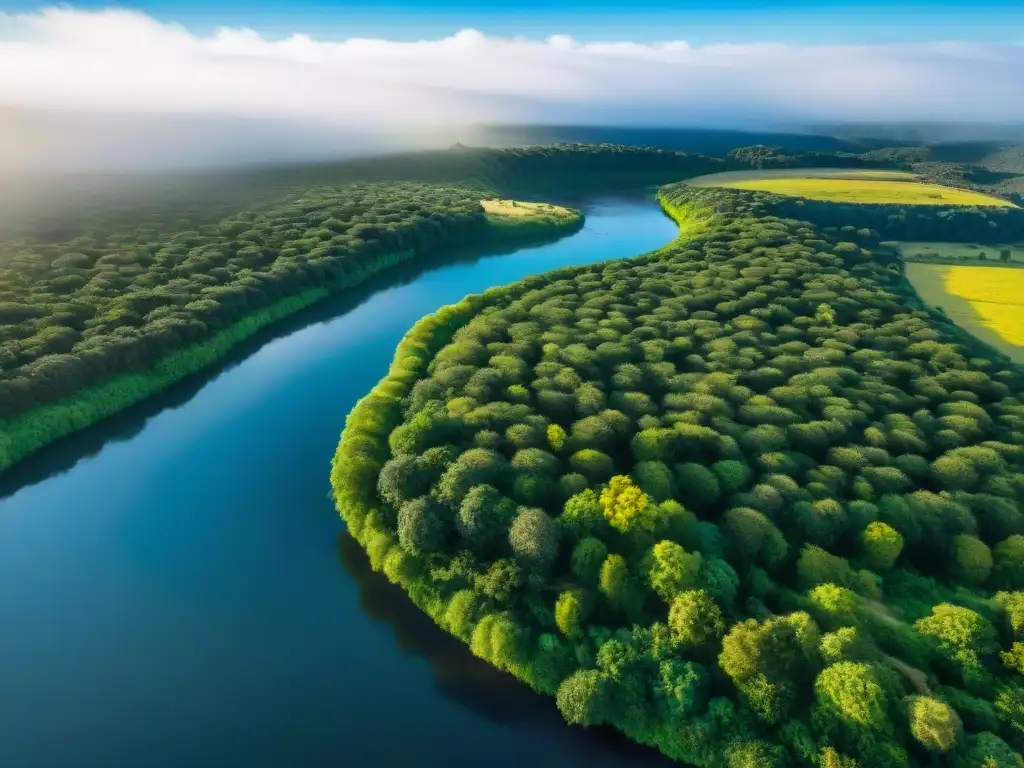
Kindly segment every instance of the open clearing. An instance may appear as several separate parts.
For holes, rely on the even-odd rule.
[[[546,203],[527,202],[508,200],[491,200],[480,201],[486,214],[492,217],[509,219],[514,218],[556,219],[569,217],[573,216],[573,212],[566,208]]]
[[[901,255],[906,261],[920,261],[934,263],[951,263],[966,262],[980,266],[1011,266],[1024,267],[1024,245],[985,245],[973,243],[939,242],[900,242],[899,247]],[[1001,261],[1001,253],[1005,250],[1010,250],[1010,259],[1008,263]],[[985,259],[980,258],[984,253]]]
[[[907,276],[923,301],[933,306],[940,307],[960,326],[1017,362],[1024,363],[1024,271],[1010,267],[967,266],[919,263],[907,263]]]
[[[768,192],[831,202],[875,204],[994,206],[1006,207],[1014,205],[1007,201],[970,191],[916,181],[912,174],[899,172],[843,169],[786,169],[751,172],[715,174],[694,179],[689,182],[698,186],[719,186]]]

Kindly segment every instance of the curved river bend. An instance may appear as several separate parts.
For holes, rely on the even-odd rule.
[[[328,496],[328,466],[348,411],[385,373],[396,344],[416,319],[462,296],[548,269],[640,254],[669,242],[677,230],[651,200],[602,199],[583,202],[587,227],[563,241],[510,254],[438,264],[396,286],[396,276],[375,282],[359,302],[341,298],[241,351],[238,360],[200,382],[185,383],[149,404],[42,452],[10,474],[0,502],[0,766],[7,768],[226,768],[435,765],[454,768],[588,765],[593,768],[663,764],[654,754],[608,734],[565,727],[553,704],[479,661],[415,610],[395,588],[369,569],[361,549],[346,535]]]

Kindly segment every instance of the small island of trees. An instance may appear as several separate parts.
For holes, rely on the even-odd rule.
[[[577,726],[609,725],[685,764],[733,768],[930,766],[1020,768],[1024,729],[1024,379],[1008,362],[974,345],[940,315],[915,306],[896,253],[877,243],[927,229],[923,214],[796,201],[764,193],[675,185],[661,189],[662,206],[682,224],[683,237],[659,252],[629,260],[552,272],[471,297],[419,322],[400,345],[389,375],[350,414],[331,472],[337,507],[376,568],[477,655],[554,698],[566,721]],[[935,229],[947,234],[959,215],[974,234],[975,214],[935,210]]]

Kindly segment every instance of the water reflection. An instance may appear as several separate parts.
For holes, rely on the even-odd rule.
[[[602,760],[601,765],[664,768],[679,765],[650,750],[630,742],[611,728],[581,729],[567,726],[551,698],[537,694],[511,677],[476,657],[459,641],[436,626],[428,616],[414,606],[401,589],[371,569],[366,554],[351,535],[345,531],[338,538],[339,560],[346,573],[357,583],[361,608],[372,621],[389,624],[402,655],[419,657],[427,662],[437,690],[441,695],[493,723],[539,730],[569,747],[571,756],[592,765],[596,759]]]

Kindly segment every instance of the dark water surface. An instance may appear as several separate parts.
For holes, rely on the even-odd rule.
[[[135,409],[44,451],[6,476],[0,500],[0,765],[4,768],[260,768],[264,766],[444,766],[448,768],[660,765],[654,755],[609,733],[568,728],[551,702],[487,666],[417,612],[393,586],[370,570],[361,549],[346,534],[328,496],[328,466],[348,411],[384,374],[398,340],[419,317],[468,294],[552,268],[639,254],[672,239],[676,229],[651,200],[604,198],[583,203],[587,227],[559,243],[503,255],[442,263],[375,280],[359,300],[341,297],[250,343],[214,374],[187,382]]]

